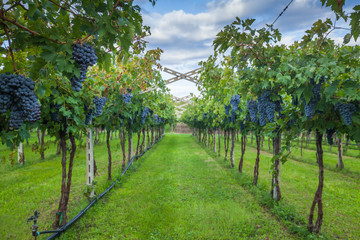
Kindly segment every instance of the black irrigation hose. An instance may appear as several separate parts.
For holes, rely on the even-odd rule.
[[[121,174],[119,178],[118,178],[104,191],[100,194],[94,199],[83,209],[72,219],[66,224],[63,226],[55,230],[38,232],[38,235],[48,233],[55,233],[46,240],[50,240],[54,239],[62,234],[69,227],[85,214],[85,213],[90,207],[94,205],[95,202],[101,198],[114,187],[116,183],[120,180],[120,177],[124,175],[132,164],[134,159],[142,156],[158,142],[162,139],[164,135],[162,135],[160,139],[156,140],[152,145],[148,147],[140,154],[133,156],[127,166]]]

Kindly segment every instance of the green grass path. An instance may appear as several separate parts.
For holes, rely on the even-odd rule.
[[[65,239],[289,239],[293,238],[283,226],[265,209],[260,206],[250,193],[244,190],[230,172],[231,171],[212,158],[197,144],[191,135],[183,135],[167,134],[152,150],[137,161],[132,169],[121,181],[116,188],[97,204],[79,221],[60,238]]]

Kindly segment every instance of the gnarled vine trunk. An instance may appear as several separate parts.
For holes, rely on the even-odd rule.
[[[45,154],[44,156],[45,148],[45,142],[44,144],[45,132],[46,132],[44,128],[42,131],[41,129],[41,136],[39,144],[40,142],[40,151],[41,159],[45,159]]]
[[[67,165],[66,162],[67,149],[66,142],[66,129],[64,129],[59,131],[62,153],[62,163],[61,161],[62,169],[62,178],[61,191],[61,195],[59,203],[58,211],[56,215],[55,221],[52,227],[57,228],[67,223],[67,207],[70,195],[71,182],[72,178],[73,161],[75,156],[76,150],[76,144],[74,136],[69,132],[69,138],[71,145],[71,149],[69,162],[68,173],[66,170]]]
[[[126,137],[125,130],[120,130],[120,142],[123,156],[122,167],[123,171],[125,169],[126,161],[126,150],[125,145]]]
[[[301,132],[301,143],[300,148],[301,152],[300,150],[301,154],[301,158],[303,155],[303,141],[304,143],[305,136],[303,132]]]
[[[214,132],[213,137],[213,142],[214,146],[213,144],[213,150],[215,154],[216,152],[216,129],[214,129],[213,134]]]
[[[279,158],[274,159],[274,163],[272,175],[272,181],[271,194],[274,200],[280,201],[281,197],[281,187],[280,183],[281,171],[281,163]],[[275,156],[279,154],[281,150],[281,134],[279,130],[278,128],[276,137],[273,138],[273,155]]]
[[[338,139],[338,162],[336,166],[337,168],[342,169],[344,168],[343,157],[342,159],[343,154],[342,139],[341,135]]]
[[[255,185],[256,186],[258,181],[259,171],[260,152],[261,140],[261,136],[259,132],[257,132],[255,136],[256,137],[257,151],[257,155],[254,168],[254,174],[253,185]]]
[[[108,152],[108,180],[111,180],[112,176],[111,178],[111,174],[112,158],[111,154],[110,141],[110,132],[112,131],[108,130],[106,131],[107,133],[106,140]]]
[[[316,149],[317,149],[316,153],[317,161],[319,168],[319,181],[318,188],[315,194],[313,202],[311,207],[308,224],[308,231],[318,233],[320,230],[322,225],[323,215],[322,193],[323,189],[324,176],[323,155],[322,142],[322,138],[323,134],[321,134],[318,129],[316,132]],[[315,224],[314,223],[314,213],[316,205],[317,205],[317,218]]]
[[[224,145],[225,151],[225,155],[224,159],[226,162],[227,158],[228,151],[229,145],[229,139],[230,135],[229,131],[226,131],[225,129],[224,134],[224,143],[225,147]]]
[[[132,146],[133,148],[132,143],[133,143],[132,132],[130,129],[128,132],[128,163],[129,163],[132,157]]]
[[[218,157],[220,157],[221,153],[221,147],[220,132],[220,127],[218,130]]]
[[[142,150],[146,148],[146,146],[144,146],[146,137],[145,128],[144,128],[140,131],[142,131],[142,135],[143,135],[142,141],[140,147],[140,153],[141,153],[144,151]]]
[[[241,173],[242,173],[243,164],[244,156],[246,148],[246,135],[244,134],[242,134],[241,139],[241,156],[240,158],[238,171]]]
[[[154,142],[154,131],[152,127],[151,132],[151,146]]]
[[[139,151],[140,144],[141,132],[140,130],[137,134],[137,139],[138,137],[137,141],[138,139],[137,144],[136,151],[135,155],[138,155]]]
[[[234,161],[235,155],[234,148],[236,137],[235,132],[236,134],[235,129],[231,129],[230,132],[231,130],[231,142],[230,155],[230,159],[231,167],[233,168],[235,165],[235,159]]]

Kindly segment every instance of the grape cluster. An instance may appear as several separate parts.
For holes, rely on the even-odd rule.
[[[230,101],[230,103],[232,106],[232,108],[236,108],[237,110],[238,105],[240,102],[240,95],[238,94],[234,96],[233,95]]]
[[[159,122],[159,116],[156,114],[154,114],[155,123],[158,124]]]
[[[227,104],[229,105],[225,105],[225,113],[228,117],[229,113],[231,104]]]
[[[336,129],[326,129],[326,134],[328,143],[331,145],[333,145],[334,141],[333,143],[333,135],[336,131]]]
[[[97,57],[95,51],[91,45],[86,43],[82,44],[76,43],[78,44],[74,44],[73,49],[73,57],[77,63],[81,66],[87,66],[85,67],[92,66],[97,63],[96,62],[98,58]]]
[[[40,105],[34,92],[35,83],[29,78],[20,75],[8,74],[0,74],[0,115],[6,112],[10,109],[11,113],[10,118],[10,127],[16,129],[20,128],[24,121],[34,122],[40,119]]]
[[[250,116],[250,120],[255,123],[257,123],[258,119],[257,115],[258,111],[258,105],[257,101],[249,100],[247,104],[248,111]]]
[[[280,100],[273,102],[270,99],[270,91],[266,90],[262,95],[258,97],[258,106],[259,118],[259,122],[260,126],[265,126],[267,122],[273,122],[274,120],[275,111],[281,112],[280,111],[282,110],[281,105],[281,100]]]
[[[238,105],[240,102],[240,95],[236,94],[238,95],[232,96],[230,103],[230,104],[232,107],[231,113],[231,117],[230,121],[234,123],[235,122],[236,112],[237,108],[238,110]]]
[[[143,111],[141,113],[141,120],[142,124],[145,124],[146,117],[150,114],[150,111],[148,107],[145,107]]]
[[[203,117],[204,119],[207,118],[207,113],[203,113]]]
[[[315,83],[314,79],[312,78],[310,81],[311,85],[313,86],[312,90],[313,96],[310,100],[308,104],[305,103],[305,115],[310,119],[312,119],[315,113],[315,107],[316,103],[320,101],[320,95],[321,85],[324,80],[324,78],[319,79],[319,83]]]
[[[98,117],[102,114],[102,110],[104,106],[106,103],[106,97],[104,97],[100,98],[96,96],[93,100],[93,104],[95,105],[95,109],[92,108],[86,105],[84,105],[84,110],[86,114],[85,119],[85,124],[88,125],[89,125],[92,119]]]
[[[87,76],[87,69],[81,69],[80,76],[78,79],[76,76],[73,76],[70,80],[72,87],[73,91],[77,91],[78,92],[82,89],[83,85],[82,84],[85,80]]]
[[[93,100],[94,105],[95,103],[95,108],[94,117],[97,117],[101,115],[102,113],[102,109],[106,103],[106,97],[104,97],[100,98],[96,96]]]
[[[123,94],[122,97],[123,95],[123,100],[125,104],[130,103],[133,96],[131,92],[133,90],[131,89],[127,89],[127,93]]]
[[[83,44],[76,43],[73,47],[73,57],[76,62],[80,65],[80,77],[78,78],[74,76],[70,79],[71,84],[74,91],[80,91],[82,88],[82,84],[85,80],[87,76],[87,69],[89,66],[93,66],[96,62],[97,61],[97,57],[94,50],[91,45],[85,43]]]
[[[84,104],[84,109],[86,113],[85,120],[85,125],[89,125],[92,119],[93,110],[90,108],[89,110],[89,106],[85,105]]]
[[[308,104],[305,104],[305,115],[310,119],[312,119],[315,113],[315,105],[316,103],[314,99],[311,99]]]
[[[346,103],[336,103],[335,106],[335,110],[338,110],[340,113],[346,125],[351,125],[352,123],[352,114],[356,112],[356,107],[354,104],[350,103],[344,104]]]

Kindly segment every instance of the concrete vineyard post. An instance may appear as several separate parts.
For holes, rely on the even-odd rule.
[[[86,183],[87,185],[92,187],[92,190],[90,194],[90,197],[93,197],[95,195],[94,192],[94,188],[93,184],[94,178],[94,151],[93,144],[94,146],[93,139],[93,130],[89,128],[87,129],[86,146],[86,170],[87,168],[86,175]]]

